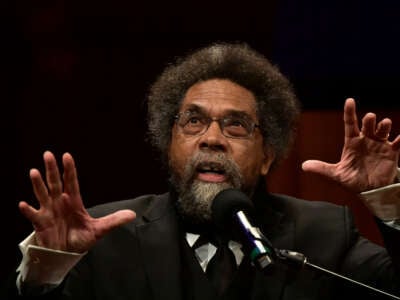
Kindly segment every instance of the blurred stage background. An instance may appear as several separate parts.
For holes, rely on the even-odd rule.
[[[17,243],[30,233],[31,227],[17,211],[17,203],[22,200],[34,203],[28,173],[30,168],[36,167],[43,171],[42,152],[50,149],[60,158],[63,152],[71,152],[76,159],[83,198],[87,206],[136,196],[145,193],[160,193],[166,190],[166,173],[161,168],[157,157],[145,141],[145,111],[144,100],[149,86],[167,63],[193,49],[215,41],[244,41],[271,59],[292,81],[304,108],[304,112],[297,143],[288,160],[270,176],[269,182],[271,190],[314,200],[324,200],[351,206],[356,214],[356,221],[362,233],[373,241],[382,242],[370,215],[352,194],[320,177],[302,173],[300,165],[303,160],[315,158],[332,162],[338,161],[343,140],[342,107],[346,97],[354,97],[357,101],[360,119],[365,112],[376,111],[379,118],[387,116],[394,120],[393,135],[400,134],[400,57],[400,3],[396,1],[340,1],[294,0],[235,3],[224,3],[216,1],[179,4],[168,2],[160,4],[121,0],[115,1],[40,0],[36,1],[18,1],[10,5],[4,47],[10,52],[4,57],[8,86],[4,100],[14,106],[15,113],[5,114],[3,128],[13,136],[4,143],[6,154],[3,158],[4,171],[1,224],[5,262],[0,272],[1,280],[13,269],[20,258]]]

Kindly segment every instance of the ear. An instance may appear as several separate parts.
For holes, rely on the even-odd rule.
[[[264,146],[264,159],[260,169],[260,173],[262,176],[266,176],[268,173],[273,161],[275,160],[275,153],[271,147]]]

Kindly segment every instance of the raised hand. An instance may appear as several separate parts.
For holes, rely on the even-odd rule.
[[[46,151],[43,156],[45,166],[47,186],[38,169],[31,169],[30,176],[34,193],[40,205],[38,210],[23,201],[19,203],[19,209],[24,216],[31,221],[35,230],[36,245],[53,249],[81,253],[90,249],[95,243],[99,239],[112,229],[123,224],[130,222],[135,218],[135,213],[130,210],[122,210],[101,218],[92,218],[87,212],[84,206],[81,198],[75,165],[73,158],[69,153],[65,153],[62,158],[64,172],[61,178],[55,157],[51,152]]]
[[[391,141],[389,139],[392,123],[391,119],[386,118],[377,123],[376,116],[374,113],[368,113],[363,117],[361,131],[359,128],[357,118],[355,102],[353,98],[347,98],[344,107],[344,123],[345,133],[344,144],[340,161],[334,164],[329,163],[317,160],[308,160],[303,163],[302,167],[304,171],[313,172],[330,178],[338,182],[347,188],[357,193],[391,184],[396,181],[396,177],[399,159],[400,147],[400,134]]]

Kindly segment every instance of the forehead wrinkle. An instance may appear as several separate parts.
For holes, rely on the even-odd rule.
[[[201,108],[209,114],[216,112],[216,117],[224,114],[230,110],[235,111],[242,111],[249,115],[257,118],[257,102],[252,92],[242,86],[228,80],[222,79],[214,79],[197,83],[188,89],[182,101],[180,110],[183,110],[192,105],[195,105]]]
[[[255,98],[253,97],[250,99],[246,97],[241,96],[238,100],[238,96],[234,93],[230,94],[225,91],[220,90],[216,91],[214,90],[212,91],[201,91],[200,95],[196,92],[197,93],[193,93],[193,92],[189,94],[191,96],[186,95],[183,100],[183,103],[190,100],[192,102],[196,105],[196,103],[203,102],[211,101],[211,103],[226,102],[231,102],[234,98],[235,100],[234,101],[247,103],[246,102],[254,100],[255,102]]]
[[[231,109],[225,109],[218,115],[225,117],[229,116],[236,117],[240,117],[252,120],[253,119],[251,116],[249,112],[243,110]],[[185,107],[183,111],[187,111],[199,113],[206,116],[213,117],[209,112],[212,108],[208,109],[201,105],[200,105],[192,103]]]
[[[251,117],[247,111],[234,109],[225,109],[224,111],[224,115],[227,116]],[[189,111],[198,112],[203,114],[207,114],[207,108],[204,107],[204,106],[192,103],[186,106],[185,109],[185,111]]]

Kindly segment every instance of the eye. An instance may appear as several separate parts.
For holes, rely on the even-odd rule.
[[[244,124],[242,120],[232,120],[228,125],[228,126],[239,127],[244,127]]]
[[[242,127],[247,128],[247,123],[244,119],[234,118],[227,118],[225,122],[225,126],[232,127]]]
[[[249,128],[249,124],[245,119],[241,118],[234,117],[230,117],[225,119],[224,127],[224,131],[225,135],[230,136],[228,137],[240,138],[248,136],[251,130]]]
[[[203,127],[207,122],[205,117],[200,114],[188,114],[185,119],[181,120],[183,121],[182,123],[184,127],[196,128]]]
[[[193,116],[191,117],[187,120],[186,124],[190,124],[195,125],[199,123],[201,123],[201,121],[199,117],[197,116]]]

